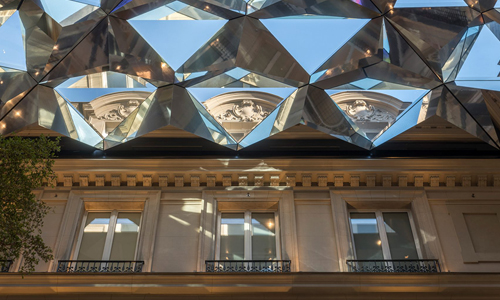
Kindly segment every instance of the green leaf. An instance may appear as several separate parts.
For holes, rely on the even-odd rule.
[[[59,144],[60,138],[52,139],[42,135],[38,138],[24,138],[15,136],[6,138],[0,136],[0,260],[14,260],[22,258],[21,272],[33,272],[40,260],[47,262],[53,258],[51,249],[44,242],[41,236],[44,218],[50,210],[49,206],[43,202],[37,200],[33,190],[41,187],[52,181],[56,176],[53,169],[55,155],[60,149]]]

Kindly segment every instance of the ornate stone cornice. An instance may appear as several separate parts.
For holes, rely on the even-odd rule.
[[[143,160],[83,159],[81,160],[57,160],[54,168],[58,176],[57,180],[58,186],[75,187],[115,186],[142,187],[150,186],[187,188],[192,187],[272,186],[305,187],[389,187],[393,188],[416,187],[500,187],[500,159],[452,159],[448,160],[426,159],[398,159],[346,160],[324,159],[276,159],[262,160],[232,159],[156,160]],[[185,180],[191,184],[184,184]]]
[[[124,186],[129,187],[174,187],[178,188],[201,187],[256,187],[260,186],[281,187],[338,187],[349,187],[353,188],[374,187],[396,188],[413,187],[454,187],[458,188],[465,187],[500,187],[500,174],[475,174],[459,176],[451,176],[444,173],[440,174],[435,173],[411,176],[400,174],[394,176],[385,174],[361,173],[338,175],[338,172],[313,174],[307,173],[300,175],[290,175],[282,176],[273,173],[255,174],[247,174],[235,173],[195,175],[191,174],[181,174],[177,173],[169,175],[161,174],[142,174],[118,173],[114,172],[94,174],[81,174],[77,172],[73,174],[57,173],[57,186],[70,187],[119,187]],[[190,184],[184,184],[184,176],[189,176]],[[239,181],[232,181],[233,176]],[[392,180],[397,177],[397,181]]]

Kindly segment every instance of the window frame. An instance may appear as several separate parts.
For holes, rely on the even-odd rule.
[[[281,241],[280,236],[279,215],[278,211],[274,210],[258,210],[260,209],[251,210],[247,209],[245,210],[226,210],[217,212],[216,233],[215,256],[215,260],[222,260],[220,256],[221,227],[221,215],[224,213],[244,213],[244,228],[249,224],[248,230],[244,229],[244,258],[243,260],[252,260],[252,224],[251,222],[253,213],[273,213],[275,222],[276,257],[277,258],[273,260],[281,260]]]
[[[139,247],[139,242],[141,238],[142,227],[143,219],[144,214],[142,210],[116,210],[118,209],[110,210],[103,209],[101,210],[85,210],[85,212],[81,222],[77,241],[75,246],[75,250],[72,256],[73,260],[78,260],[79,253],[84,232],[85,226],[89,213],[110,213],[109,229],[107,233],[102,256],[101,261],[109,261],[111,253],[113,240],[118,217],[119,213],[125,212],[130,213],[140,213],[139,231],[138,234],[135,247],[135,252],[132,261],[138,260],[137,259]]]
[[[412,214],[411,209],[348,209],[348,217],[349,227],[351,238],[351,243],[353,251],[353,255],[355,259],[359,259],[357,257],[356,246],[354,240],[354,236],[351,218],[351,213],[374,213],[376,218],[377,223],[377,227],[380,239],[382,243],[382,251],[384,260],[392,260],[392,255],[390,249],[386,231],[385,229],[384,222],[383,213],[402,212],[407,213],[408,218],[416,249],[419,261],[423,259],[423,255],[416,228]]]

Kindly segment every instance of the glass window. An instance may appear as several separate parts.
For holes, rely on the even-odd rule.
[[[413,234],[407,212],[391,212],[389,213],[383,213],[384,226],[392,259],[419,259]]]
[[[414,235],[408,212],[383,212],[377,211],[375,212],[350,212],[350,219],[356,258],[358,260],[377,260],[384,259],[389,260],[420,259],[417,247],[417,241]]]
[[[220,256],[222,260],[244,260],[244,213],[225,213],[221,215],[220,245],[221,252]]]
[[[104,249],[110,221],[111,213],[101,212],[96,213],[88,213],[82,235],[80,247],[77,260],[98,260],[102,259]]]
[[[78,260],[134,260],[139,233],[141,217],[141,212],[122,212],[115,211],[111,212],[88,212],[86,216],[76,256]]]
[[[363,260],[384,259],[381,240],[378,229],[376,216],[375,213],[351,213],[351,223],[357,259]]]
[[[276,246],[275,223],[275,218],[274,213],[252,213],[252,260],[271,260],[276,258]]]
[[[276,216],[274,212],[247,212],[238,213],[220,213],[219,245],[220,250],[219,254],[220,260],[273,260],[278,259],[276,227]]]
[[[135,256],[136,246],[138,238],[139,232],[139,228],[141,217],[141,213],[132,213],[129,212],[125,213],[118,213],[117,222],[114,231],[114,235],[111,249],[110,260],[134,260]]]

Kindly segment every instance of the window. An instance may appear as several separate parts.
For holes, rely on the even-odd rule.
[[[135,259],[141,219],[141,212],[119,212],[115,210],[111,212],[87,212],[84,218],[81,232],[79,238],[74,257],[78,260],[93,260],[98,261],[102,260],[131,261]]]
[[[389,211],[385,212],[379,211],[356,211],[350,213],[350,218],[352,237],[357,260],[418,260],[422,257],[411,216],[410,211]]]
[[[277,217],[275,212],[254,212],[247,211],[243,212],[227,212],[219,213],[219,221],[218,242],[217,259],[222,260],[275,260],[280,259],[279,251],[278,226]]]

